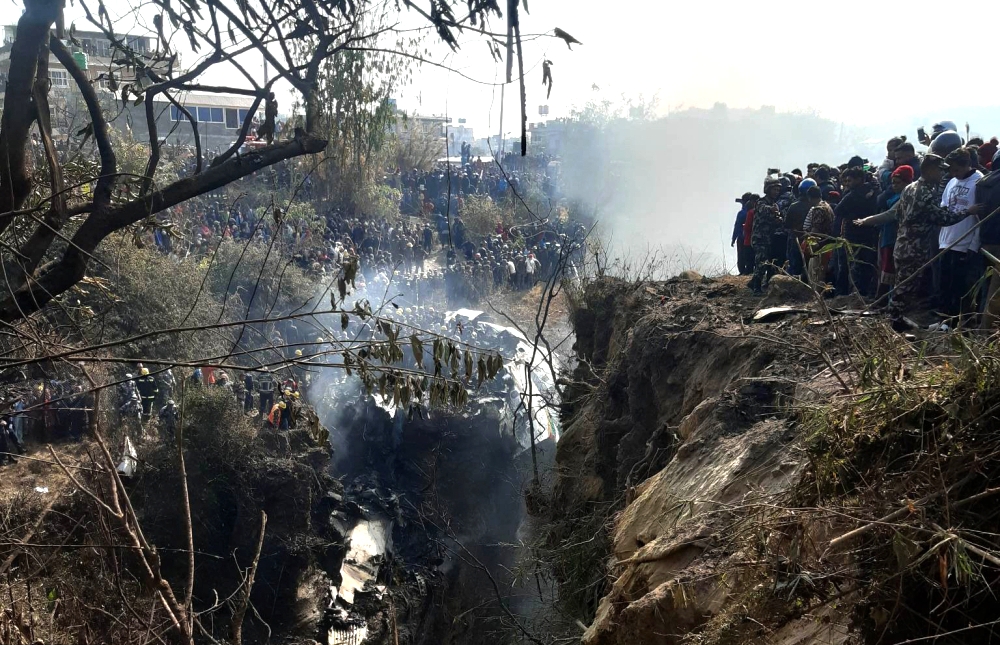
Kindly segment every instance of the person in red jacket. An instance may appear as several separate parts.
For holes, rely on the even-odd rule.
[[[754,194],[748,203],[749,207],[748,207],[746,219],[743,225],[743,245],[749,248],[752,248],[751,238],[752,234],[756,203],[760,197]]]

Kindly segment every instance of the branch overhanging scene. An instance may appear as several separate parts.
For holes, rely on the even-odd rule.
[[[0,593],[0,644],[14,644],[635,645],[992,643],[998,626],[1000,423],[1000,220],[999,125],[989,93],[964,102],[931,95],[904,109],[874,79],[777,85],[769,62],[791,50],[872,42],[912,21],[874,7],[864,23],[812,34],[789,24],[788,36],[735,56],[738,39],[768,27],[768,7],[625,7],[533,0],[13,0],[0,25]],[[664,39],[666,20],[685,28]],[[704,52],[706,40],[733,44]]]

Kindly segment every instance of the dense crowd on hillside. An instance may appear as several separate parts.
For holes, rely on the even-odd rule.
[[[1000,256],[1000,216],[993,217],[1000,206],[1000,158],[997,138],[963,140],[951,122],[936,123],[931,134],[917,133],[928,149],[922,155],[904,135],[888,140],[885,159],[876,164],[857,156],[838,166],[810,162],[805,172],[769,170],[761,194],[747,193],[737,200],[742,206],[736,218],[731,244],[737,248],[739,273],[752,276],[748,287],[759,294],[779,268],[835,295],[858,294],[874,304],[887,304],[895,327],[907,327],[906,312],[929,308],[951,316],[971,317],[982,313],[982,325],[988,327],[996,320],[986,307],[1000,284],[994,271],[987,281],[988,254]]]
[[[320,216],[311,220],[277,216],[272,208],[241,199],[228,206],[212,196],[190,200],[170,210],[163,221],[170,223],[149,232],[150,242],[164,253],[181,258],[209,256],[220,242],[226,239],[268,245],[279,243],[292,254],[302,269],[320,278],[336,275],[348,255],[359,257],[362,277],[366,282],[396,280],[405,283],[407,292],[420,293],[419,299],[444,306],[473,302],[504,289],[526,289],[551,272],[566,241],[581,234],[578,227],[559,222],[505,229],[499,222],[489,236],[474,236],[463,220],[466,197],[473,195],[496,202],[517,199],[528,182],[553,195],[557,194],[546,158],[527,163],[511,160],[512,172],[495,163],[469,159],[465,164],[439,164],[426,173],[415,170],[386,175],[385,184],[400,191],[399,218],[349,216],[332,207],[323,212],[322,204],[316,205]],[[434,259],[445,248],[444,261]]]
[[[148,244],[178,261],[206,259],[226,239],[248,244],[279,245],[305,271],[325,285],[341,274],[348,259],[358,259],[355,297],[367,296],[372,302],[383,303],[379,314],[401,324],[448,336],[462,337],[461,324],[446,322],[446,309],[480,304],[497,292],[528,289],[552,276],[561,263],[571,273],[582,261],[582,243],[587,231],[577,222],[558,220],[508,227],[499,224],[485,236],[470,232],[463,219],[465,196],[474,195],[497,202],[516,198],[532,181],[552,196],[556,191],[543,163],[526,164],[510,159],[510,174],[496,164],[470,160],[463,164],[441,165],[428,172],[413,171],[386,176],[386,183],[402,193],[399,218],[348,216],[333,207],[312,220],[277,217],[272,209],[243,198],[228,206],[213,194],[193,199],[169,210],[160,221],[161,225],[138,233]],[[170,440],[179,421],[179,409],[172,397],[181,378],[193,386],[219,388],[241,401],[247,414],[258,417],[264,428],[285,429],[296,427],[301,410],[300,396],[315,371],[298,367],[303,360],[323,362],[324,349],[330,352],[332,344],[364,332],[353,319],[347,330],[335,329],[327,339],[291,321],[275,326],[268,340],[281,357],[275,369],[252,368],[233,374],[207,367],[181,370],[136,368],[118,375],[116,406],[122,435],[135,444],[151,439]],[[93,393],[78,382],[41,379],[27,387],[0,419],[0,462],[15,460],[27,442],[79,441],[91,422],[94,409]],[[448,201],[449,172],[453,193]]]
[[[472,195],[487,196],[496,202],[522,194],[527,185],[534,185],[548,197],[558,199],[556,172],[546,156],[532,157],[530,163],[523,161],[520,157],[508,155],[500,166],[492,160],[470,159],[460,164],[438,164],[429,171],[412,170],[387,176],[386,184],[401,191],[402,197],[400,210],[403,214],[417,216],[445,215],[449,210],[449,197],[451,214],[460,212],[465,198]]]

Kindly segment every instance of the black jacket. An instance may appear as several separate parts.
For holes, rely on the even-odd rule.
[[[979,180],[976,185],[976,203],[984,205],[985,210],[980,215],[983,221],[980,227],[980,239],[982,245],[1000,245],[1000,212],[990,217],[996,209],[1000,208],[1000,171],[994,171]]]
[[[811,207],[807,199],[802,197],[789,206],[784,215],[784,227],[787,231],[792,232],[799,233],[803,232],[805,219]]]
[[[876,181],[873,179],[860,187],[847,192],[835,209],[836,220],[835,225],[835,234],[842,232],[844,237],[851,242],[877,248],[879,229],[872,227],[857,227],[852,222],[856,220],[878,213],[877,200],[881,191]]]

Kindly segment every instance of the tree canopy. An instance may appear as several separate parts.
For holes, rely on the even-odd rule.
[[[7,292],[0,294],[0,321],[8,323],[25,318],[74,286],[84,277],[98,247],[109,235],[147,221],[159,212],[278,163],[347,143],[347,154],[360,155],[374,143],[369,136],[375,129],[352,133],[337,128],[337,116],[365,104],[384,105],[385,95],[357,75],[359,61],[381,60],[376,54],[423,60],[404,38],[392,38],[403,14],[415,16],[451,49],[459,48],[458,34],[471,30],[489,42],[491,53],[507,47],[508,80],[520,37],[519,0],[509,0],[502,10],[496,0],[432,0],[425,5],[403,0],[149,0],[132,8],[151,18],[154,47],[148,50],[115,29],[117,24],[102,1],[81,0],[89,29],[99,30],[110,41],[113,64],[128,72],[117,79],[113,71],[100,80],[116,94],[115,106],[143,106],[149,139],[144,151],[130,148],[127,160],[115,148],[104,95],[74,60],[75,25],[66,25],[63,0],[26,0],[10,50],[10,66],[0,127],[0,240]],[[241,95],[253,99],[232,145],[208,162],[198,140],[199,120],[180,103],[179,94],[192,91]],[[57,149],[51,121],[49,66],[50,54],[68,71],[70,85],[83,100],[89,120],[76,134],[97,147],[90,163],[71,164],[66,150]],[[195,166],[186,172],[157,173],[163,161],[164,133],[157,131],[155,101],[165,100],[177,108],[195,134]],[[304,109],[302,119],[279,129],[275,84],[287,81]],[[268,145],[241,155],[252,121],[262,105],[265,115],[256,132]],[[330,84],[323,79],[353,84],[362,94],[329,105]],[[247,62],[247,56],[262,57],[272,75],[262,79]],[[178,51],[181,42],[195,53],[196,62],[182,68]],[[505,21],[506,31],[492,32],[491,21]],[[228,84],[209,84],[206,79],[219,77],[222,70]],[[385,113],[374,110],[376,124]],[[341,55],[338,66],[329,62]]]

